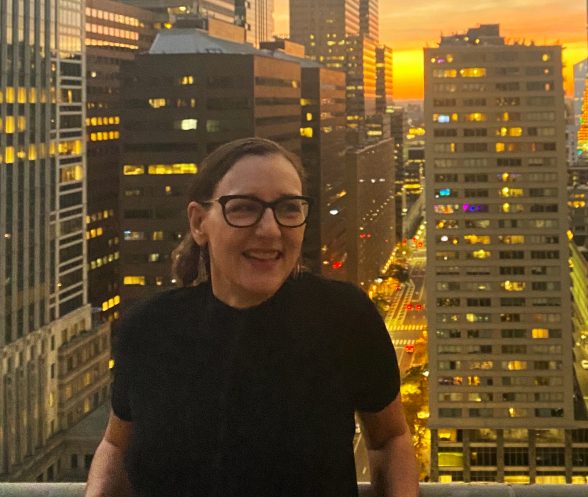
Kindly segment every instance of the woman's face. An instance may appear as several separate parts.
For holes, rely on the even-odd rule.
[[[188,209],[193,238],[200,246],[207,244],[209,249],[212,287],[215,296],[227,304],[239,308],[251,307],[268,299],[277,291],[292,272],[299,258],[304,234],[304,225],[296,228],[281,227],[276,222],[271,209],[266,209],[260,221],[251,227],[239,228],[229,226],[223,217],[221,205],[215,201],[207,209],[195,202],[191,202]],[[218,184],[213,195],[215,199],[225,195],[250,195],[267,202],[272,202],[286,195],[302,195],[301,181],[296,170],[289,160],[277,153],[267,156],[246,156],[237,161]]]

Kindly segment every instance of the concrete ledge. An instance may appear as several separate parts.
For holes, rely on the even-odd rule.
[[[449,484],[421,483],[420,497],[587,497],[588,489],[586,485],[518,485],[496,484]],[[0,497],[83,497],[85,483],[22,483],[0,483]],[[359,484],[360,497],[373,497],[368,484]]]

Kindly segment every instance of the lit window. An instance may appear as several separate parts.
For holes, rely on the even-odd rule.
[[[144,286],[145,286],[145,276],[124,276],[123,279],[123,284],[127,286],[135,285]]]
[[[505,369],[511,371],[522,370],[526,370],[527,368],[527,361],[524,361],[514,360],[512,361],[504,361],[502,364],[503,369]]]
[[[504,197],[520,197],[524,196],[524,189],[520,188],[510,188],[506,186],[499,190],[499,196]]]
[[[194,83],[194,77],[191,75],[185,75],[180,78],[180,84],[183,85],[193,85]]]
[[[192,163],[176,163],[174,164],[154,164],[148,166],[148,174],[153,175],[165,175],[188,174],[197,174],[197,168],[196,164]]]
[[[469,244],[481,244],[486,245],[491,243],[491,237],[486,235],[480,236],[482,235],[478,235],[472,234],[474,235],[464,235],[464,241]]]
[[[522,291],[524,290],[526,286],[525,282],[507,280],[501,283],[501,286],[504,290],[512,292],[517,292]]]
[[[464,121],[469,122],[482,122],[486,121],[487,117],[485,113],[473,112],[475,113],[468,113],[463,116]]]
[[[123,168],[123,174],[126,175],[141,175],[145,173],[145,169],[144,166],[130,165],[124,165]]]
[[[145,238],[145,233],[141,231],[124,230],[123,234],[124,240],[127,241],[137,241],[144,240]]]
[[[74,165],[70,166],[60,168],[60,182],[63,183],[73,181],[81,181],[83,177],[83,170],[81,165]]]
[[[457,70],[455,69],[437,69],[433,70],[433,77],[436,78],[456,78],[457,76]]]
[[[485,259],[490,257],[492,252],[480,249],[471,253],[472,257],[476,259]]]
[[[545,328],[533,328],[531,331],[531,335],[533,339],[548,339],[549,337],[549,330]]]
[[[313,128],[311,127],[303,127],[305,128],[300,128],[300,136],[303,137],[308,138],[312,138],[313,136]]]
[[[166,105],[166,99],[162,98],[152,98],[154,99],[149,99],[148,102],[151,107],[155,109],[163,107],[167,106]]]
[[[486,69],[484,68],[479,68],[473,67],[475,68],[466,68],[460,69],[460,75],[463,77],[468,77],[477,78],[486,76]]]
[[[196,130],[197,128],[198,120],[196,119],[183,119],[180,123],[180,129],[185,131],[190,130]]]

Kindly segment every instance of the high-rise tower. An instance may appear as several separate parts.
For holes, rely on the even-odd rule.
[[[290,0],[290,37],[293,41],[305,45],[307,55],[331,68],[345,68],[345,40],[347,36],[360,34],[359,5],[359,0]]]
[[[93,326],[90,307],[87,303],[85,224],[85,172],[84,119],[83,1],[7,0],[0,7],[0,273],[0,406],[0,479],[44,480],[57,478],[65,431],[107,398],[108,382],[109,326]]]
[[[574,476],[571,468],[572,448],[580,430],[574,430],[574,379],[571,343],[570,303],[567,234],[565,139],[561,47],[504,43],[497,25],[483,25],[462,35],[443,37],[438,48],[425,48],[426,178],[428,265],[426,285],[429,314],[430,386],[432,453],[432,479],[442,481],[571,482]]]
[[[264,41],[268,41],[272,40],[274,28],[273,14],[274,6],[273,0],[235,0],[235,15],[236,23],[244,27],[246,32],[246,41],[257,47]]]

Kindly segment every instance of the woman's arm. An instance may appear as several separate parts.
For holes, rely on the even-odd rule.
[[[399,394],[388,406],[376,413],[362,411],[358,413],[362,424],[364,437],[367,445],[373,492],[375,497],[415,497],[419,496],[418,469],[410,431],[406,422]]]
[[[124,421],[111,412],[105,434],[95,453],[90,469],[84,497],[129,497],[133,494],[124,466],[124,456],[128,448],[133,426],[132,422]]]

